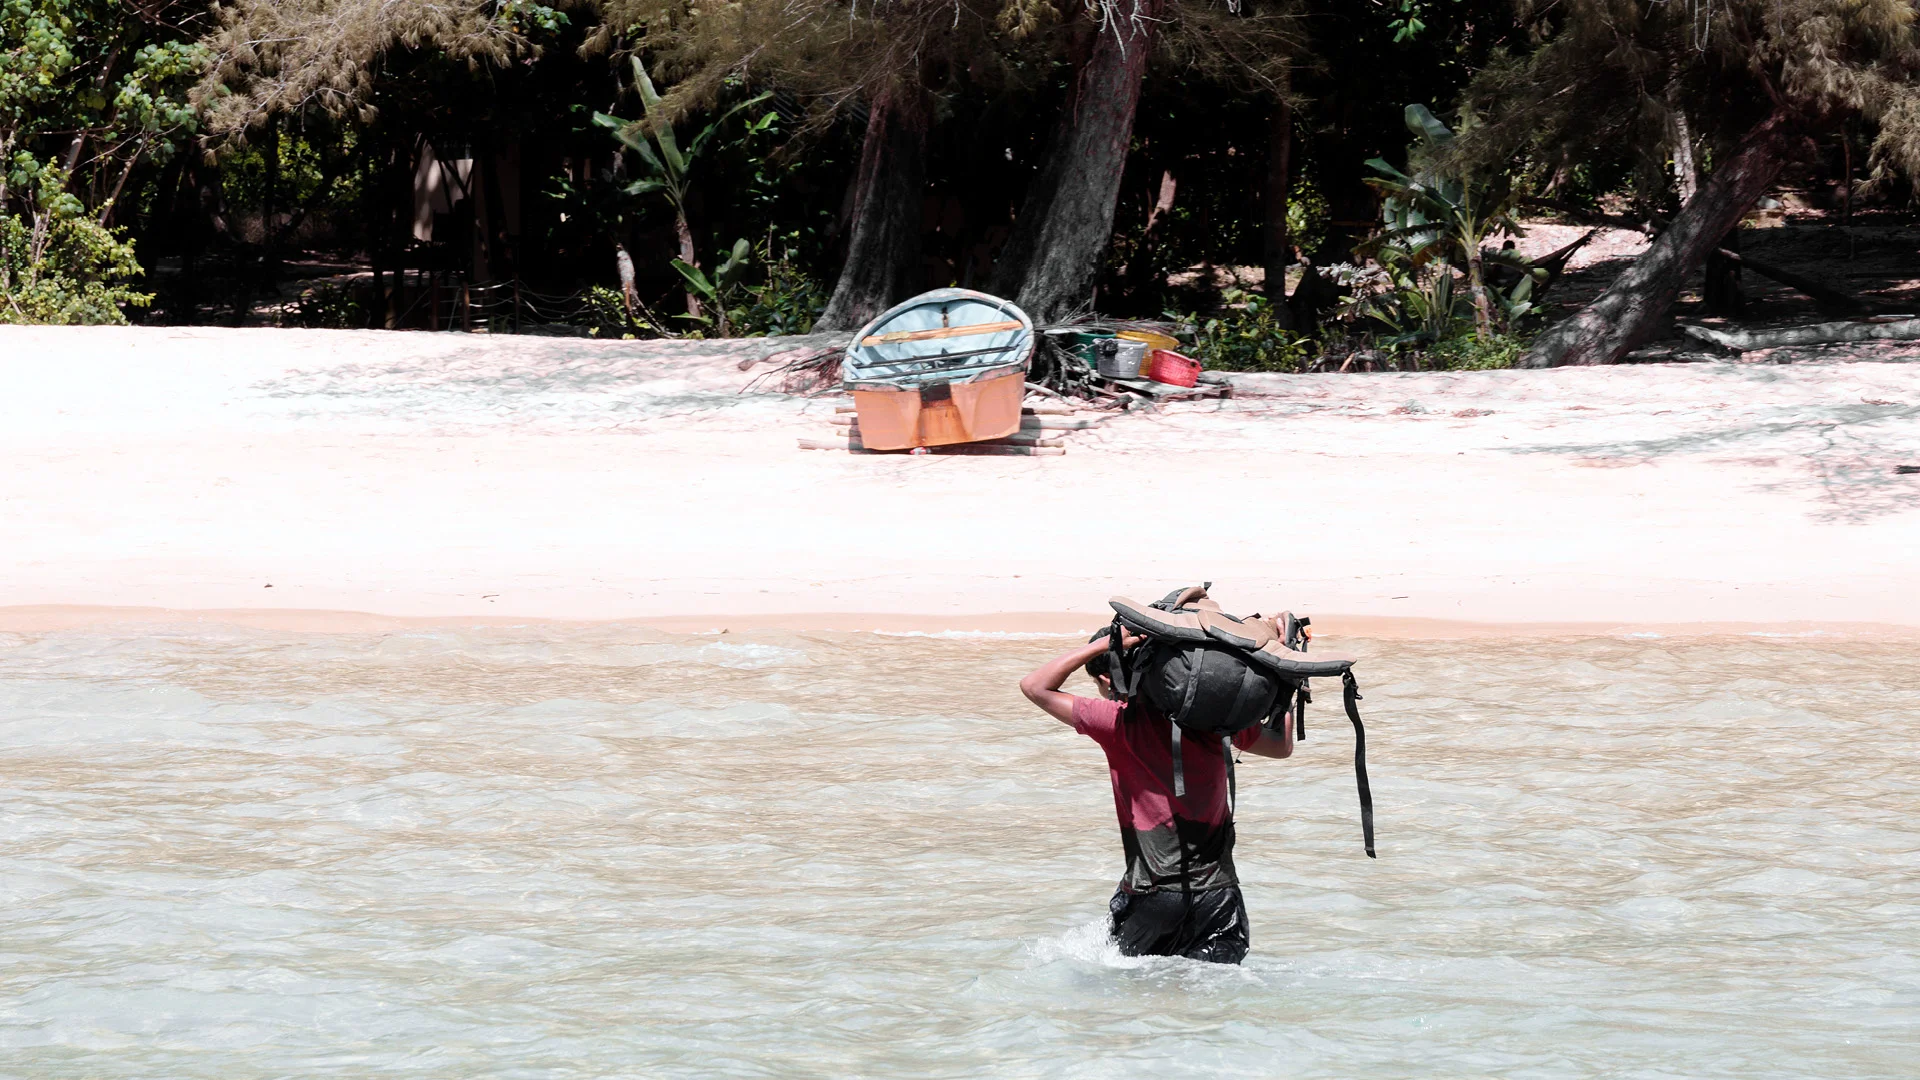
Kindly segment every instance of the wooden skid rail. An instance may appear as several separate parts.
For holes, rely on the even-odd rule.
[[[943,445],[993,445],[1065,446],[1065,440],[1058,434],[1051,434],[1039,432],[1017,432],[1011,435],[969,443],[947,444]],[[840,437],[855,441],[863,441],[858,427],[849,429],[840,429],[831,433],[830,437]],[[928,449],[939,450],[939,445]]]
[[[1022,416],[1077,416],[1078,411],[1068,406],[1044,403],[1022,407]],[[835,406],[835,413],[844,415],[857,413],[857,407],[849,404]]]
[[[1062,420],[1056,419],[1043,419],[1030,417],[1022,419],[1020,431],[1069,431],[1086,430],[1098,426],[1099,421],[1083,419]],[[857,417],[837,415],[830,418],[830,423],[835,426],[848,427],[858,427]]]
[[[981,443],[966,443],[926,448],[931,455],[980,456],[1056,456],[1065,454],[1064,447],[985,442]],[[866,454],[888,454],[905,455],[910,452],[904,450],[892,451],[868,450],[856,440],[832,440],[800,438],[799,449],[818,450],[834,450]]]

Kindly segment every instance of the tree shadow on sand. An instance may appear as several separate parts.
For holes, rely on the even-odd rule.
[[[1514,453],[1557,454],[1581,458],[1584,464],[1604,466],[1651,463],[1664,458],[1738,450],[1755,457],[1799,462],[1803,467],[1799,475],[1759,484],[1758,490],[1798,496],[1816,504],[1811,516],[1824,523],[1859,524],[1920,506],[1920,475],[1898,473],[1899,465],[1920,465],[1920,431],[1913,422],[1920,419],[1920,405],[1864,403],[1802,407],[1793,420],[1739,422],[1657,439],[1515,448]]]
[[[757,361],[816,339],[771,337],[754,339],[607,341],[555,338],[511,339],[512,343],[475,340],[455,352],[398,357],[374,362],[300,369],[251,386],[263,396],[317,412],[356,412],[388,418],[439,421],[544,417],[559,422],[590,420],[622,425],[735,407],[746,402],[740,391],[753,377],[735,366],[742,360]],[[690,381],[679,377],[683,371],[696,377]]]

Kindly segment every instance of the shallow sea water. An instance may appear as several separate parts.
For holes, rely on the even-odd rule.
[[[1013,683],[1068,639],[830,634],[667,635],[615,626],[307,636],[198,626],[0,636],[0,1075],[42,1077],[496,1076],[805,1077],[1913,1077],[1920,1052],[1920,667],[1908,645],[1782,638],[1337,643],[1360,653],[1381,858],[1362,855],[1350,763],[1352,736],[1327,683],[1296,758],[1242,767],[1238,854],[1255,937],[1244,968],[1116,957],[1101,924],[1121,857],[1099,749],[1025,705]]]

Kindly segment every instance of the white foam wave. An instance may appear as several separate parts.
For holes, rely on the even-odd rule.
[[[1068,961],[1110,968],[1137,969],[1164,958],[1132,957],[1122,954],[1110,934],[1108,920],[1103,916],[1074,926],[1057,935],[1030,942],[1027,947],[1030,956],[1040,964]]]
[[[869,630],[859,632],[885,637],[940,639],[949,640],[1007,640],[1080,639],[1081,635],[1070,633],[968,630],[912,631]]]

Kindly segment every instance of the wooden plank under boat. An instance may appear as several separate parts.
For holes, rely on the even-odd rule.
[[[950,288],[923,293],[886,311],[856,334],[842,365],[843,382],[853,397],[865,448],[887,450],[975,442],[1003,437],[1019,430],[1026,375],[1035,345],[1031,319],[1009,301],[971,290]]]

